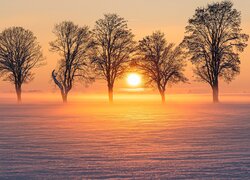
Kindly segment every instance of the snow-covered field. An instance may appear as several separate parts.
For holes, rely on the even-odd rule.
[[[155,101],[151,101],[119,100],[111,106],[102,100],[76,102],[64,105],[59,102],[44,102],[37,104],[31,102],[18,105],[13,102],[9,103],[4,102],[0,103],[0,179],[72,179],[76,178],[89,179],[123,178],[136,179],[250,179],[250,102],[246,101],[234,102],[227,101],[223,103],[215,105],[209,102],[176,101],[172,100],[163,106]]]

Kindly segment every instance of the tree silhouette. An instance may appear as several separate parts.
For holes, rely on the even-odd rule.
[[[240,28],[241,22],[241,13],[234,9],[232,3],[228,1],[223,1],[221,2],[213,3],[204,8],[197,8],[193,17],[189,19],[189,23],[186,27],[186,34],[183,43],[187,48],[192,57],[191,56],[191,61],[195,66],[194,71],[198,78],[200,80],[209,84],[213,91],[213,102],[219,102],[219,78],[223,78],[227,82],[231,82],[240,71],[240,63],[239,52],[242,52],[247,45],[248,35],[241,33],[242,29]]]
[[[135,43],[136,42],[132,40],[134,36],[131,31],[127,26],[127,21],[115,14],[105,14],[103,19],[97,20],[95,26],[93,30],[93,34],[95,47],[93,53],[92,63],[95,64],[96,71],[100,77],[106,80],[108,88],[109,100],[111,103],[113,100],[113,89],[115,80],[123,75],[127,67],[130,60],[131,53],[134,51]]]
[[[21,102],[21,98],[22,88],[23,83],[27,83],[34,78],[34,73],[32,73],[33,68],[40,67],[43,63],[43,56],[41,51],[41,47],[37,41],[37,39],[31,31],[27,30],[22,27],[11,27],[2,31],[0,35],[0,72],[3,76],[5,81],[10,81],[8,82],[14,83],[18,102]]]
[[[167,43],[163,33],[159,31],[155,31],[152,35],[144,37],[139,43],[139,58],[136,58],[135,64],[142,72],[147,80],[147,84],[152,85],[157,87],[160,94],[162,98],[162,102],[165,103],[165,94],[167,83],[172,84],[180,82],[186,82],[187,80],[183,73],[185,65],[184,60],[185,56],[180,46],[174,47],[174,44],[170,43]]]
[[[53,32],[57,38],[53,41],[49,43],[51,47],[50,50],[54,52],[58,52],[60,56],[60,60],[59,61],[57,70],[52,70],[52,77],[55,83],[58,87],[60,89],[63,102],[67,102],[68,93],[71,90],[76,79],[77,78],[86,82],[84,83],[89,83],[95,79],[91,75],[89,68],[90,67],[89,58],[89,50],[91,47],[91,35],[88,26],[80,27],[69,21],[65,21],[55,25]]]

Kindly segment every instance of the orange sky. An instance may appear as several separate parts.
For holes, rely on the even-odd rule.
[[[184,29],[187,24],[188,18],[194,14],[194,10],[199,6],[203,6],[212,1],[206,0],[154,0],[70,0],[43,0],[39,1],[29,0],[1,0],[0,7],[0,30],[12,26],[22,26],[33,31],[37,37],[43,48],[44,56],[46,57],[47,65],[35,70],[36,74],[35,79],[30,83],[24,86],[22,90],[29,91],[37,90],[36,91],[50,92],[56,90],[53,84],[50,80],[51,71],[56,66],[58,55],[48,51],[49,47],[48,42],[54,39],[52,32],[53,24],[66,20],[71,20],[80,25],[86,25],[93,27],[94,23],[97,19],[102,18],[104,13],[116,13],[128,20],[128,25],[133,31],[137,40],[152,33],[152,31],[159,30],[163,31],[166,35],[168,42],[180,43],[184,35]],[[250,62],[248,57],[250,57],[250,47],[247,47],[241,55],[242,64],[241,65],[241,74],[229,85],[221,82],[220,91],[226,93],[239,93],[246,92],[250,93]],[[206,84],[195,82],[193,77],[192,68],[189,66],[186,71],[186,75],[190,80],[190,84],[182,84],[176,85],[169,90],[171,93],[205,93],[210,92],[210,87]],[[234,0],[235,7],[242,12],[242,26],[244,33],[250,34],[250,13],[249,9],[250,5],[250,0]],[[103,81],[98,81],[86,89],[82,85],[78,85],[74,90],[84,92],[106,92],[106,83]],[[0,81],[0,92],[9,92],[14,90],[12,85],[6,82]],[[126,78],[119,80],[115,85],[116,91],[122,91],[122,89],[127,88]]]

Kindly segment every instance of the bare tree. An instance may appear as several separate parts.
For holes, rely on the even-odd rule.
[[[97,20],[93,31],[94,41],[95,47],[93,52],[93,56],[92,63],[95,64],[97,71],[101,77],[107,81],[109,100],[111,103],[113,100],[113,87],[116,79],[122,76],[127,67],[130,60],[131,53],[134,51],[135,43],[136,42],[132,40],[134,36],[131,31],[127,26],[127,21],[115,14],[105,14],[103,19]]]
[[[55,25],[53,32],[57,38],[54,41],[50,42],[51,49],[50,50],[54,52],[58,52],[61,58],[58,63],[58,69],[52,71],[52,77],[55,83],[58,87],[60,89],[63,102],[67,102],[67,97],[69,92],[72,88],[76,78],[85,81],[86,84],[94,80],[89,70],[90,65],[89,60],[89,50],[91,47],[91,34],[87,26],[81,27],[69,21],[65,21]]]
[[[193,17],[189,20],[189,24],[186,28],[186,35],[183,42],[192,56],[191,61],[195,66],[194,73],[197,75],[198,79],[209,84],[213,91],[213,102],[219,102],[219,78],[223,78],[227,82],[231,82],[240,71],[240,63],[239,52],[242,52],[247,45],[248,35],[241,33],[242,29],[240,28],[241,22],[241,14],[237,10],[233,8],[233,4],[229,1],[223,1],[221,2],[213,3],[204,8],[197,8]]]
[[[43,64],[43,56],[41,51],[41,47],[37,41],[37,39],[32,32],[21,27],[11,27],[2,31],[0,35],[0,73],[4,76],[4,80],[9,82],[14,83],[18,102],[21,102],[21,98],[22,86],[23,83],[27,83],[34,78],[34,73],[32,73],[33,68],[38,67]]]
[[[152,85],[157,87],[162,99],[162,102],[165,103],[165,93],[167,84],[172,84],[180,82],[186,82],[187,80],[183,74],[184,68],[186,65],[184,62],[185,56],[180,46],[174,47],[174,44],[170,43],[167,43],[163,33],[159,31],[155,31],[152,35],[144,37],[139,43],[138,52],[140,58],[136,58],[135,64],[142,72],[147,80],[147,85]]]

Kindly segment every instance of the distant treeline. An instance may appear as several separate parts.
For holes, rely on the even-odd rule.
[[[115,81],[123,76],[125,72],[134,70],[143,74],[147,85],[157,87],[162,98],[162,102],[165,102],[165,93],[167,85],[188,81],[184,74],[187,61],[191,61],[194,67],[194,73],[199,81],[207,83],[211,86],[213,93],[213,102],[219,102],[219,78],[228,82],[232,81],[236,75],[240,73],[240,60],[239,53],[242,52],[247,45],[249,35],[242,33],[241,25],[241,16],[240,12],[233,8],[232,2],[228,1],[222,1],[209,4],[205,7],[200,7],[196,9],[194,15],[189,19],[186,28],[185,36],[179,45],[167,42],[165,35],[161,31],[156,31],[136,42],[133,35],[132,30],[128,28],[127,21],[123,18],[116,14],[105,14],[104,17],[96,21],[92,30],[87,26],[79,26],[70,21],[64,21],[55,25],[53,32],[55,39],[50,42],[50,50],[60,55],[57,66],[51,73],[51,77],[61,93],[63,102],[67,102],[67,97],[76,82],[87,84],[93,83],[95,79],[100,78],[106,80],[108,89],[109,101],[113,102],[113,90]],[[21,102],[22,83],[27,83],[32,80],[34,76],[33,69],[41,66],[46,63],[39,44],[35,35],[31,31],[21,27],[10,27],[2,31],[0,35],[0,75],[3,80],[14,83],[18,101]]]

